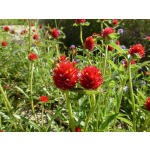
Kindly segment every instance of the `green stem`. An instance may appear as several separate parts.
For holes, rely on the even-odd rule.
[[[66,95],[67,105],[70,117],[71,129],[72,127],[72,132],[75,132],[74,121],[72,112],[71,103],[69,97],[69,90],[66,90]]]
[[[55,23],[57,29],[57,22],[55,18]]]
[[[82,44],[83,44],[82,33],[82,25],[80,25],[80,39]]]
[[[98,95],[97,106],[97,110],[96,123],[96,132],[98,132],[98,128],[99,116],[99,107],[100,109],[99,104],[101,104],[101,96],[100,98],[101,94]],[[100,103],[99,101],[100,99]]]
[[[106,115],[106,111],[108,103],[109,97],[109,91],[111,90],[108,89],[107,99],[105,105],[104,114],[104,118]]]
[[[56,42],[56,58],[58,58],[58,52],[57,41]]]
[[[105,55],[104,64],[103,72],[103,76],[105,76],[106,69],[107,57],[108,45],[106,45]]]
[[[44,129],[43,122],[43,117],[44,107],[44,103],[42,103],[42,129]]]
[[[131,76],[131,62],[128,63],[128,68],[129,82],[130,94],[132,102],[133,114],[133,129],[135,133],[136,131],[136,118],[135,107],[135,103],[133,94],[133,90]]]
[[[145,128],[147,124],[150,120],[150,114],[147,119],[145,121],[143,126],[141,130],[142,133]]]
[[[32,82],[33,74],[34,66],[34,62],[31,62],[31,74],[30,87],[30,91],[31,99],[30,97],[32,111],[35,119],[36,124],[38,125],[35,113],[34,108],[32,94]]]
[[[31,19],[29,19],[29,49],[28,54],[29,54],[31,47]]]
[[[85,122],[85,125],[84,132],[86,132],[87,126],[93,112],[94,112],[95,106],[95,95],[93,94],[91,94],[92,100],[92,106],[87,118]]]

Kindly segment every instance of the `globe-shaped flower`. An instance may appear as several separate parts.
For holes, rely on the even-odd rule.
[[[121,47],[122,49],[126,49],[126,48],[123,44]]]
[[[51,32],[52,37],[57,38],[59,37],[59,32],[55,29],[54,28]]]
[[[34,34],[33,39],[39,40],[38,39],[38,35],[36,34]]]
[[[36,54],[34,53],[30,53],[29,56],[29,60],[32,61],[34,59],[38,59]]]
[[[73,64],[68,61],[69,62],[65,61],[62,61],[62,62],[56,65],[56,69],[53,70],[54,74],[53,77],[54,83],[57,87],[58,88],[62,90],[65,90],[73,88],[78,81],[79,77],[78,76],[79,71],[75,66],[74,68]]]
[[[150,37],[146,37],[147,40],[150,40]]]
[[[90,51],[92,51],[94,47],[95,42],[93,41],[93,37],[89,36],[91,37],[87,37],[85,43],[86,50],[87,49]]]
[[[49,99],[48,98],[47,96],[41,96],[40,98],[39,96],[39,100],[42,102],[43,102],[47,103]]]
[[[35,32],[35,29],[31,30],[34,32]]]
[[[77,132],[81,132],[81,128],[80,127],[76,127],[75,130]]]
[[[140,57],[144,57],[143,56],[145,53],[144,48],[141,44],[137,44],[132,46],[131,47],[129,50],[129,52],[131,56],[135,55],[135,53],[138,53]]]
[[[80,76],[80,82],[81,86],[85,88],[86,89],[92,89],[94,90],[101,86],[101,85],[103,82],[103,77],[100,75],[102,74],[99,69],[98,69],[94,66],[87,66],[83,69],[82,70]]]
[[[150,97],[148,98],[147,99],[145,105],[145,106],[149,112],[150,110]]]
[[[9,31],[10,30],[8,26],[7,25],[4,29],[5,31]]]
[[[15,34],[15,31],[13,30],[10,32],[13,34]]]
[[[42,25],[39,25],[39,28],[42,28]]]
[[[114,48],[108,45],[108,51],[112,51]]]
[[[102,32],[102,36],[103,38],[107,38],[109,34],[116,32],[112,29],[114,28],[108,27],[106,27]]]
[[[118,24],[118,20],[116,19],[115,18],[112,22],[113,25],[117,25]]]
[[[85,23],[85,19],[76,19],[76,24]]]
[[[7,46],[7,43],[4,41],[2,41],[2,46]]]

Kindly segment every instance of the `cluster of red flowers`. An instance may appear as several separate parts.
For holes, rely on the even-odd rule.
[[[150,110],[150,97],[148,98],[147,99],[145,105],[145,106],[149,112]]]
[[[137,44],[130,47],[132,48],[129,49],[129,53],[132,57],[133,56],[136,54],[134,53],[138,53],[140,57],[144,57],[143,56],[145,53],[144,48],[141,44]]]
[[[85,43],[86,50],[87,48],[90,52],[91,51],[94,49],[95,42],[93,41],[93,37],[91,36],[89,37],[87,37]]]
[[[86,20],[84,19],[76,19],[75,22],[76,20],[76,24],[85,23]]]
[[[30,53],[29,56],[29,60],[31,61],[35,59],[37,60],[38,58],[36,54],[34,53]]]
[[[127,62],[127,60],[125,59],[123,64],[125,69],[126,68],[128,67]],[[131,65],[135,64],[135,60],[134,59],[131,61]]]
[[[49,99],[48,98],[47,96],[41,96],[40,98],[39,96],[39,100],[42,102],[43,102],[47,103]]]
[[[7,43],[4,41],[2,41],[2,46],[7,46]]]
[[[59,37],[59,33],[58,30],[54,29],[51,31],[51,33],[52,37],[57,38]]]
[[[102,32],[102,36],[103,38],[107,38],[109,34],[116,32],[112,29],[114,28],[108,27],[106,27]]]

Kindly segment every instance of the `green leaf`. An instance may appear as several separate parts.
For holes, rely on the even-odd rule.
[[[83,60],[87,62],[87,59],[84,57],[80,55],[77,55],[77,58],[81,60]]]
[[[1,69],[8,65],[12,63],[15,58],[16,60],[16,57],[13,57],[13,58],[6,61],[1,65],[0,64],[0,69]]]
[[[143,93],[137,90],[138,94],[139,93],[145,102],[146,98],[143,94]]]
[[[120,52],[121,53],[125,53],[125,51],[119,46],[114,43],[112,43],[108,44],[108,45],[114,48]]]
[[[49,128],[52,122],[56,117],[59,112],[63,109],[65,102],[66,101],[64,101],[61,108],[57,110],[53,116],[52,115],[51,119],[48,124],[46,128],[46,133]]]
[[[117,119],[119,119],[126,123],[132,127],[133,127],[133,125],[128,119],[121,117],[117,117]]]
[[[29,99],[31,99],[29,97],[20,87],[16,86],[14,87],[17,89]]]
[[[105,52],[104,49],[103,50],[100,46],[96,45],[95,47],[101,51],[103,54]],[[92,52],[93,52],[93,51],[92,50]]]
[[[104,130],[105,128],[106,127],[107,127],[109,123],[117,117],[119,113],[118,113],[111,115],[102,125],[100,129],[100,131]]]
[[[146,131],[149,132],[150,132],[150,128]]]
[[[107,36],[112,39],[117,37],[117,33],[112,33]]]
[[[74,100],[78,100],[83,96],[85,95],[80,93],[76,96],[78,97],[73,98],[69,97],[69,99]]]
[[[113,61],[109,60],[106,61],[109,63],[113,66],[117,73],[119,73],[118,67],[115,65]]]
[[[24,117],[14,114],[13,115],[13,116],[19,119],[24,121],[24,122],[28,123],[33,126],[37,129],[38,129],[39,133],[41,131],[40,127],[33,122],[34,121],[29,120]]]

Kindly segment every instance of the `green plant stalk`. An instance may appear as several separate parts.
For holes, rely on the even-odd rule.
[[[42,103],[42,129],[44,129],[43,120],[44,107],[44,103]]]
[[[90,120],[91,116],[95,109],[95,95],[93,94],[91,94],[92,100],[92,106],[87,118],[85,122],[85,125],[84,132],[86,132],[89,120]]]
[[[104,116],[105,118],[106,114],[106,111],[108,103],[109,97],[109,95],[110,89],[108,89],[107,99],[105,103]]]
[[[82,44],[83,44],[82,33],[82,25],[80,25],[80,39]]]
[[[67,105],[69,113],[71,126],[72,130],[72,132],[75,132],[74,121],[72,112],[71,103],[69,97],[69,90],[66,90],[66,95]]]
[[[35,113],[34,108],[32,94],[32,84],[33,72],[34,66],[34,62],[31,62],[31,73],[30,86],[30,92],[31,98],[30,99],[32,111],[35,119],[36,124],[38,125]]]
[[[29,19],[29,46],[28,55],[29,55],[31,48],[31,19]],[[28,88],[30,84],[30,79],[29,81],[30,77],[30,75],[29,71],[30,73],[31,64],[29,60],[28,61]]]
[[[55,23],[57,29],[57,22],[55,18]]]
[[[56,42],[56,58],[58,58],[58,52],[57,41]]]
[[[98,132],[98,127],[99,115],[99,108],[101,107],[99,107],[101,103],[101,92],[98,96],[97,106],[97,110],[96,121],[96,132]],[[100,103],[99,101],[100,98]]]
[[[130,94],[132,102],[133,116],[133,129],[135,133],[136,131],[136,118],[135,107],[135,103],[134,99],[133,90],[131,78],[131,62],[128,63],[128,68],[129,82]]]
[[[103,73],[102,71],[104,77],[105,75],[106,69],[107,57],[108,45],[106,45],[105,55],[104,62]]]
[[[10,113],[8,109],[9,106],[9,108],[12,114],[14,114],[14,113],[13,109],[12,109],[10,104],[5,93],[4,92],[2,87],[0,83],[0,90],[5,101],[4,103],[8,112],[9,116],[10,114]],[[22,130],[23,132],[24,130],[22,126],[17,118],[15,118],[19,125]],[[17,131],[16,125],[15,124],[13,125],[16,131]],[[6,106],[7,104],[8,106],[8,107]]]
[[[146,119],[143,126],[141,130],[142,133],[145,128],[147,124],[150,120],[150,113],[147,119]]]
[[[58,107],[60,110],[60,102],[59,93],[59,89],[57,87],[57,91],[58,103]],[[61,110],[59,114],[60,120],[60,129],[62,129],[61,116]]]
[[[101,21],[101,34],[102,36],[103,28],[103,21]],[[103,40],[101,41],[102,43],[102,50],[103,48]]]

